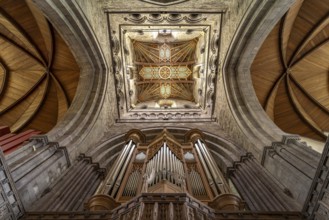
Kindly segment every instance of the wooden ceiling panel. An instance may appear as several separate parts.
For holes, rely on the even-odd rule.
[[[329,75],[328,73],[329,69],[329,43],[328,43],[315,51],[310,55],[306,57],[295,66],[292,70],[293,74],[296,79],[310,94],[313,97],[317,100],[324,106],[329,110],[329,83],[328,85]]]
[[[76,62],[74,57],[71,52],[69,48],[65,43],[58,33],[54,30],[54,43],[55,41],[54,48],[54,59],[52,67],[52,71],[55,72],[56,70],[60,70],[75,71],[78,75],[79,71],[79,67]]]
[[[38,86],[39,82],[41,81],[43,77],[39,73],[39,72],[32,71],[26,70],[28,71],[11,71],[8,75],[4,90],[3,91],[3,95],[1,100],[0,101],[0,114],[3,114],[5,109],[7,109],[14,105],[18,102],[25,98],[34,88]]]
[[[52,128],[57,122],[58,118],[58,104],[56,86],[55,84],[50,82],[47,88],[47,92],[44,99],[43,98],[42,106],[30,121],[27,126],[32,129],[39,130],[46,132]]]
[[[8,68],[8,70],[26,69],[33,70],[38,70],[42,72],[44,72],[44,67],[32,56],[21,48],[7,41],[0,37],[0,56],[4,65]]]
[[[39,110],[45,97],[48,81],[46,78],[45,80],[43,80],[39,87],[31,93],[31,95],[24,99],[20,104],[15,106],[15,109],[19,109],[22,113],[17,119],[13,125],[12,123],[11,130],[15,131],[19,130],[24,127]]]
[[[79,71],[63,70],[54,70],[53,73],[60,83],[62,88],[64,89],[67,99],[68,97],[69,102],[73,102],[72,101],[76,92],[77,87],[77,83],[79,80]]]
[[[277,80],[278,81],[284,69],[282,67],[280,59],[280,53],[279,46],[273,48],[272,42],[276,42],[279,43],[279,34],[280,24],[277,24],[271,33],[265,41],[262,46],[259,53],[257,55],[251,69],[253,85],[259,100],[264,109],[272,92],[273,86]],[[269,61],[271,64],[271,68],[267,68]],[[266,71],[266,74],[263,72]],[[261,91],[263,92],[256,92]]]
[[[275,114],[274,113],[275,121],[274,121],[279,127],[283,127],[285,128],[285,132],[292,133],[296,133],[296,130],[298,130],[298,133],[304,136],[310,137],[314,139],[321,139],[321,137],[314,132],[312,128],[306,124],[296,112],[293,105],[291,103],[288,96],[288,92],[285,84],[281,83],[278,89],[278,92],[275,103],[276,103],[274,110]]]
[[[281,39],[281,46],[280,44],[281,49],[282,57],[284,64],[285,68],[287,66],[286,61],[290,59],[290,57],[287,57],[287,48],[290,36],[291,36],[291,31],[295,22],[296,17],[297,19],[298,13],[303,3],[303,0],[297,0],[295,3],[289,10],[285,16],[285,19],[282,20]],[[275,32],[274,30],[271,32]]]
[[[51,25],[38,9],[34,6],[31,0],[24,0],[20,1],[10,0],[5,0],[0,2],[0,78],[0,122],[10,127],[12,132],[31,128],[45,132],[49,131],[66,112],[75,94],[79,77],[79,69],[77,64],[69,49],[60,36],[56,33]]]
[[[323,45],[324,44],[328,43],[329,33],[329,25],[328,25],[318,33],[301,51],[299,55],[296,56],[297,61],[302,59],[310,53],[311,53],[318,48],[321,48]],[[329,22],[329,19],[328,20]]]
[[[25,0],[13,1],[15,0],[3,0],[0,4],[2,10],[7,14],[8,14],[13,21],[13,23],[17,24],[17,26],[21,27],[20,29],[24,34],[30,41],[30,43],[34,45],[34,47],[38,48],[38,52],[42,54],[39,54],[45,59],[47,56],[47,52],[44,41],[43,37],[40,30],[30,9],[27,5]]]
[[[309,116],[316,124],[320,129],[320,131],[329,131],[329,110],[324,108],[319,108],[319,106],[316,102],[316,100],[313,100],[309,99],[307,95],[300,88],[297,84],[291,82],[291,86],[294,91],[295,94],[298,94],[297,98],[299,103],[301,104],[306,111],[306,108]]]
[[[256,93],[266,112],[279,127],[286,132],[299,134],[311,138],[324,141],[327,137],[323,133],[329,129],[329,37],[329,5],[321,1],[304,0],[303,2],[297,1],[296,3],[281,20],[279,31],[277,25],[265,41],[266,46],[262,46],[252,65],[251,72],[252,78]],[[277,71],[274,75],[280,75],[281,77],[271,83],[268,79],[273,77],[273,70]],[[283,61],[281,63],[273,62],[276,56]],[[271,95],[265,95],[271,89]],[[266,99],[267,104],[263,105]],[[277,67],[280,65],[281,69]]]

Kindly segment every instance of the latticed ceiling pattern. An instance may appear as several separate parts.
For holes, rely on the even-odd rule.
[[[135,41],[133,43],[135,54],[135,64],[138,68],[138,74],[136,82],[139,103],[152,100],[158,100],[170,98],[181,99],[189,101],[194,101],[193,92],[193,88],[194,82],[192,78],[192,69],[195,62],[195,50],[198,39],[194,39],[186,42],[164,43],[150,43]]]
[[[329,130],[329,5],[327,1],[317,0],[298,0],[277,25],[265,41],[254,61],[251,69],[253,84],[257,95],[260,102],[271,119],[283,130],[290,133],[296,133],[313,139],[322,140],[326,140],[326,134]]]
[[[62,39],[42,14],[33,4],[31,0],[21,1],[5,0],[0,2],[0,124],[10,126],[12,133],[23,129],[32,128],[46,132],[50,130],[65,113],[74,97],[78,82],[79,76],[79,68],[69,49]]]

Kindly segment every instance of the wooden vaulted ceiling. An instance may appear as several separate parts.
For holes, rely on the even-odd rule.
[[[31,0],[2,0],[0,3],[0,124],[10,126],[11,131],[15,132],[19,130],[34,129],[46,132],[50,130],[64,115],[71,103],[75,94],[79,78],[79,68],[75,60],[68,47],[56,31],[39,10],[34,6]]]
[[[318,0],[297,0],[294,5],[274,28],[263,44],[254,61],[251,68],[252,81],[258,98],[264,109],[272,120],[284,131],[290,133],[296,133],[314,139],[324,141],[329,130],[329,6],[328,1]]]

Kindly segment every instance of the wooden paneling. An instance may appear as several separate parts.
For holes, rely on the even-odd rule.
[[[257,92],[257,96],[264,109],[267,104],[268,100],[271,96],[275,96],[276,91],[274,89],[276,82],[279,80],[283,73],[284,69],[282,66],[280,59],[280,52],[278,44],[279,42],[279,35],[280,23],[278,23],[263,44],[259,52],[256,57],[254,62],[251,68],[253,85],[256,91],[262,91],[261,93]],[[277,46],[273,47],[273,42],[277,42]],[[271,68],[268,68],[268,63],[271,63]],[[265,69],[266,73],[263,73]]]
[[[10,126],[12,132],[33,127],[34,129],[46,132],[50,130],[66,112],[74,97],[79,79],[79,68],[69,48],[43,15],[33,4],[31,0],[23,0],[19,1],[9,0],[0,1],[0,109],[0,123]]]
[[[253,84],[257,95],[266,112],[280,128],[289,133],[295,133],[312,138],[324,141],[326,137],[323,132],[328,132],[329,128],[329,58],[329,5],[319,0],[305,0],[303,1],[296,1],[295,5],[291,8],[267,38],[257,55],[252,65],[251,69]],[[281,59],[281,63],[277,60]]]

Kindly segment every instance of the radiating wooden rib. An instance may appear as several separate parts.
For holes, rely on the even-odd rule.
[[[45,65],[44,61],[39,59],[39,58],[35,56],[23,47],[12,40],[6,36],[0,33],[0,38],[1,38],[8,43],[12,45],[16,48],[23,52],[32,59],[36,61],[38,63],[43,66],[45,66]]]
[[[293,89],[291,88],[290,81],[290,74],[287,74],[287,82],[286,80],[288,91],[288,96],[289,96],[296,111],[307,124],[321,137],[325,140],[326,140],[327,136],[322,132],[324,132],[308,114],[300,104],[297,98],[294,93]]]
[[[1,98],[3,94],[4,93],[2,93],[5,87],[7,79],[7,71],[2,62],[0,58],[0,70],[1,68],[0,73],[0,100]]]
[[[31,0],[26,0],[27,5],[29,8],[31,12],[34,17],[42,36],[48,53],[48,68],[50,67],[52,62],[53,56],[54,45],[53,44],[54,40],[52,30],[49,23],[40,10],[35,7]]]
[[[182,88],[180,84],[174,84],[172,85],[171,86],[171,90],[172,90],[171,94],[174,95],[175,95],[179,98],[185,99],[191,101],[193,100],[193,98],[192,94],[186,92],[189,91],[185,88]]]
[[[134,45],[136,52],[143,56],[149,62],[154,62],[152,63],[158,62],[159,58],[159,52],[155,53],[154,50],[158,50],[154,48],[142,43],[136,42]]]
[[[0,8],[0,24],[1,24],[9,31],[21,41],[28,49],[33,56],[37,57],[40,62],[45,63],[44,59],[43,58],[40,54],[36,46],[30,41],[28,39],[27,35],[24,30],[17,25],[15,23],[13,19],[8,15]]]
[[[329,132],[329,117],[328,111],[325,111],[317,105],[308,97],[305,94],[296,83],[295,84],[293,80],[291,80],[291,86],[295,92],[296,96],[298,99],[300,104],[303,106],[305,110],[308,114],[319,127],[324,131],[328,130]]]
[[[328,114],[329,114],[329,109],[328,109],[319,102],[309,93],[307,91],[297,80],[293,75],[294,74],[290,74],[290,77],[293,82],[304,94],[307,98],[308,98],[316,105]]]
[[[175,62],[178,62],[180,60],[180,61],[184,61],[186,57],[189,53],[194,52],[194,50],[192,50],[192,47],[196,45],[191,45],[191,43],[187,43],[189,44],[186,44],[186,46],[182,48],[177,52],[173,55],[172,56],[172,60],[173,58]],[[181,57],[183,59],[180,59]]]
[[[39,87],[40,91],[39,89],[38,94],[30,105],[19,118],[16,122],[16,123],[11,126],[11,130],[12,132],[16,132],[23,128],[27,123],[29,123],[39,110],[41,107],[44,101],[48,90],[49,81],[49,75],[46,75],[46,78],[43,79],[45,79]]]
[[[323,30],[323,28],[329,25],[329,13],[319,22],[313,28],[305,37],[301,43],[297,48],[297,49],[293,55],[289,64],[290,67],[293,63],[294,63],[297,58],[297,57],[299,54],[310,41],[318,34]]]
[[[178,61],[180,58],[181,57],[185,54],[188,54],[189,49],[190,45],[188,42],[186,45],[185,43],[183,47],[179,47],[181,48],[175,53],[171,55],[173,56],[171,56],[174,62],[178,62]]]
[[[281,53],[282,61],[285,67],[287,68],[287,47],[289,39],[290,38],[293,25],[297,17],[299,11],[302,5],[303,1],[304,0],[297,0],[295,3],[289,10],[284,17],[281,24],[280,33],[280,49]]]
[[[158,84],[148,84],[147,83],[146,88],[141,88],[141,91],[140,91],[138,96],[140,101],[145,101],[153,99],[151,98],[159,97],[159,93],[158,91],[159,89]]]
[[[329,38],[326,39],[322,42],[314,47],[310,50],[308,51],[296,60],[291,66],[291,68],[298,64],[300,62],[304,60],[305,59],[314,52],[315,52],[323,46],[327,44],[328,42],[329,44]]]
[[[57,79],[55,75],[50,72],[50,75],[52,79],[55,83],[57,91],[58,107],[58,119],[61,119],[64,115],[66,112],[69,106],[69,99],[68,99],[64,89],[59,80]]]
[[[30,88],[27,92],[14,102],[13,103],[2,110],[0,111],[0,115],[3,115],[4,114],[11,109],[16,105],[20,103],[21,102],[35,90],[44,79],[47,75],[48,74],[44,73],[35,84],[34,86]]]
[[[281,82],[284,78],[286,75],[286,73],[282,73],[280,77],[276,80],[272,88],[271,89],[269,94],[266,99],[265,110],[268,114],[273,121],[274,119],[274,108],[275,100],[279,86]],[[272,109],[269,108],[273,107],[272,108]]]

